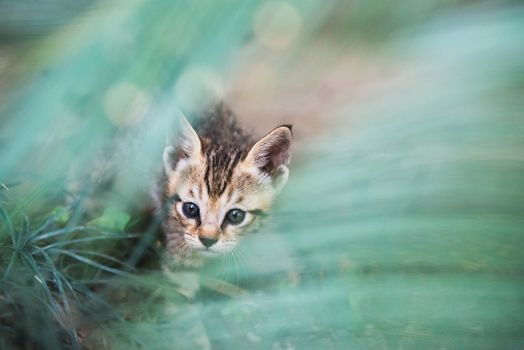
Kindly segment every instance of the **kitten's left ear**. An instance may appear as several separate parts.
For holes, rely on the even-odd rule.
[[[166,175],[170,175],[174,171],[179,160],[184,159],[194,159],[198,157],[202,149],[201,141],[196,132],[188,121],[184,116],[180,116],[180,133],[177,147],[169,146],[165,147],[163,154],[163,159]]]
[[[260,171],[271,176],[273,186],[278,192],[286,184],[289,172],[288,168],[291,152],[290,148],[292,139],[292,125],[284,125],[276,128],[260,140],[252,147],[247,156],[245,161],[251,166],[255,167]]]

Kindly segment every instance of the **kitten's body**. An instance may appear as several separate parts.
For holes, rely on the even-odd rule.
[[[288,125],[277,128],[256,143],[252,136],[239,127],[233,114],[224,106],[220,105],[197,120],[194,129],[184,120],[182,132],[175,147],[169,145],[164,152],[164,162],[165,172],[161,178],[157,200],[157,213],[163,212],[162,224],[168,255],[177,263],[192,264],[200,260],[201,256],[209,256],[227,252],[234,248],[239,237],[249,231],[253,230],[269,208],[274,197],[286,182],[288,173],[287,166],[290,154],[291,130]]]

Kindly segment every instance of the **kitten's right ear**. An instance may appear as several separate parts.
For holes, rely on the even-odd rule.
[[[274,187],[279,192],[287,182],[289,172],[288,167],[291,153],[292,131],[291,125],[284,125],[276,128],[256,143],[251,149],[246,157],[245,161],[248,165],[253,166],[262,172],[270,176]]]
[[[200,139],[191,125],[184,116],[180,116],[180,131],[179,140],[177,143],[177,147],[169,146],[165,147],[163,154],[163,159],[165,171],[167,175],[174,171],[178,162],[182,159],[193,159],[197,157],[201,154],[202,147]]]

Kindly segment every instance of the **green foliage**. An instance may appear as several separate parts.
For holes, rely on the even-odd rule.
[[[19,31],[5,46],[9,75],[1,83],[10,88],[0,107],[0,348],[187,349],[341,349],[521,348],[524,344],[522,307],[524,259],[523,247],[524,169],[521,153],[524,146],[523,93],[524,81],[523,8],[510,3],[411,1],[404,3],[285,1],[283,11],[289,20],[280,29],[294,22],[301,34],[294,45],[282,48],[282,38],[263,31],[274,17],[259,19],[262,1],[195,2],[185,1],[132,1],[114,5],[97,1],[85,12],[66,11],[52,22],[16,7],[8,21],[0,10],[0,38]],[[141,225],[141,212],[147,204],[151,177],[157,172],[166,135],[177,113],[202,96],[187,94],[194,78],[203,76],[214,84],[235,69],[239,51],[260,39],[264,43],[256,55],[283,55],[297,65],[326,38],[326,56],[348,54],[380,57],[378,66],[398,75],[370,98],[336,104],[322,116],[337,126],[306,140],[295,154],[289,184],[261,233],[246,237],[236,252],[208,261],[201,270],[181,268],[165,272],[156,262],[155,222]],[[22,19],[41,22],[27,29]]]
[[[102,216],[88,223],[88,225],[94,226],[102,228],[106,228],[118,230],[123,230],[128,223],[130,219],[130,215],[118,209],[119,208],[110,207],[105,209]]]
[[[48,216],[44,216],[39,224],[33,224],[23,210],[15,203],[4,201],[1,210],[3,222],[1,232],[0,279],[0,323],[2,327],[2,348],[33,346],[52,349],[60,348],[66,344],[78,349],[78,318],[92,308],[107,306],[81,281],[95,281],[106,275],[129,276],[132,269],[114,253],[118,246],[117,241],[127,240],[133,236],[122,232],[105,232],[94,228],[70,225],[69,213],[77,208],[55,208]],[[93,250],[92,242],[104,241],[104,249],[111,251],[111,255],[104,254],[100,249]],[[41,324],[47,324],[42,329]]]

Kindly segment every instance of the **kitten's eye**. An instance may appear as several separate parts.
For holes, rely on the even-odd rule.
[[[226,218],[227,222],[233,225],[237,225],[244,221],[246,212],[240,209],[232,209],[226,214]]]
[[[182,210],[184,214],[185,215],[189,218],[197,218],[199,215],[199,209],[197,205],[191,202],[186,202],[182,204]]]

